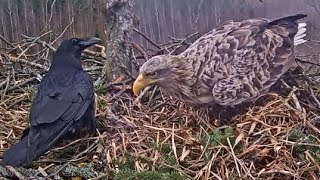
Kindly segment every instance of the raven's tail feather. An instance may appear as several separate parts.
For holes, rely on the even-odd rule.
[[[27,162],[27,155],[28,141],[28,137],[26,136],[17,143],[11,146],[3,155],[2,159],[1,164],[7,165],[18,166],[22,164],[27,164],[31,162]]]
[[[48,125],[45,125],[38,129],[30,130],[28,135],[24,137],[17,143],[11,146],[3,155],[3,159],[0,163],[6,165],[19,166],[23,165],[24,166],[31,164],[32,161],[42,155],[48,151],[61,141],[68,132],[68,130],[75,122],[71,121],[66,124],[62,120],[61,123],[57,123]]]

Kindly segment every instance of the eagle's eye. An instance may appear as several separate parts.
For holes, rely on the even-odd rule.
[[[154,72],[150,75],[153,77],[157,76],[157,72]]]

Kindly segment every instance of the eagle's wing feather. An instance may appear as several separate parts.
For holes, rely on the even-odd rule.
[[[222,105],[233,105],[254,99],[270,88],[279,78],[283,74],[291,67],[294,62],[294,48],[295,42],[301,42],[301,38],[304,37],[303,33],[297,34],[298,30],[298,23],[284,19],[273,21],[269,21],[265,19],[251,19],[240,22],[229,21],[217,27],[213,30],[204,35],[196,41],[185,51],[178,56],[187,57],[192,61],[192,66],[194,70],[194,76],[197,80],[193,87],[193,90],[197,100],[201,103],[213,101]],[[211,90],[212,94],[203,94],[207,89]],[[299,35],[298,40],[294,35]]]

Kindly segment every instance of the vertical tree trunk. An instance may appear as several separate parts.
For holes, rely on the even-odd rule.
[[[63,15],[62,11],[64,10],[60,9],[59,10],[59,28],[57,28],[61,31],[63,31],[63,27],[62,22],[63,24],[62,20],[63,21],[62,17]]]
[[[15,36],[18,37],[22,34],[23,34],[23,33],[22,29],[19,28],[20,22],[20,16],[19,18],[20,13],[18,3],[16,3],[15,6],[14,12],[15,12],[14,16],[15,28],[15,32],[16,32]]]
[[[102,79],[98,80],[96,86],[106,81],[110,81],[121,73],[121,68],[119,69],[120,66],[127,69],[131,69],[131,64],[129,55],[131,47],[131,36],[133,29],[133,17],[134,19],[133,10],[133,4],[132,0],[109,0],[106,4],[106,20],[107,20],[106,24],[107,28],[106,33],[107,38],[106,41],[107,42],[106,47],[107,60],[105,63]]]
[[[9,40],[13,41],[13,27],[12,14],[11,7],[10,3],[11,5],[10,1],[8,1],[7,6],[5,9],[5,11],[7,14],[9,18],[10,22],[9,21],[10,25],[10,32],[8,32],[9,34]]]
[[[171,12],[170,11],[171,15],[170,13],[171,17],[172,29],[172,36],[175,37],[176,37],[174,19],[175,19],[174,16],[174,11],[175,11],[173,7],[174,7],[174,5],[173,0],[171,0],[171,8],[170,6]]]
[[[160,2],[156,0],[154,6],[155,4],[154,9],[155,7],[155,13],[157,25],[157,33],[158,35],[157,40],[158,42],[161,41],[161,28],[159,14],[159,6],[158,3]]]
[[[28,6],[27,8],[27,2],[28,1],[24,0],[24,19],[25,23],[24,21],[25,27],[25,34],[29,34],[29,31],[28,24],[29,26],[27,14],[28,8],[27,10]]]
[[[3,31],[3,35],[4,37],[8,37],[8,34],[6,26],[7,27],[6,25],[6,21],[4,19],[5,15],[3,11],[1,11],[1,23]]]

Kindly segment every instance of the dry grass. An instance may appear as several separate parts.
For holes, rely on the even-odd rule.
[[[46,156],[42,156],[39,161],[34,163],[33,168],[38,171],[45,171],[41,174],[51,174],[58,170],[53,167],[67,162],[75,167],[90,166],[92,172],[87,177],[93,177],[105,174],[115,179],[136,178],[144,179],[159,177],[189,179],[314,179],[319,178],[320,144],[319,136],[320,131],[313,120],[314,115],[310,114],[301,104],[296,102],[293,93],[286,98],[275,94],[270,94],[268,100],[261,106],[251,106],[244,114],[233,117],[229,123],[223,124],[212,116],[212,111],[217,112],[221,109],[200,109],[187,107],[183,104],[159,95],[141,104],[125,92],[120,95],[107,93],[98,95],[98,115],[100,122],[99,135],[95,137],[79,140],[53,150]],[[6,111],[2,104],[1,113],[2,124],[1,129],[1,152],[18,140],[26,124],[30,102],[28,93],[22,93],[2,101],[6,103],[14,101],[14,97],[25,97],[26,101]],[[60,171],[61,177],[66,172]],[[80,170],[75,170],[76,174]]]
[[[320,132],[310,120],[312,117],[294,101],[292,97],[281,97],[273,94],[271,99],[262,106],[251,107],[245,114],[234,117],[229,124],[221,126],[210,115],[210,110],[189,108],[181,104],[172,103],[168,100],[162,100],[167,104],[156,108],[160,101],[148,106],[136,104],[130,97],[117,99],[110,107],[117,108],[118,119],[131,128],[119,128],[116,136],[111,141],[105,151],[109,162],[120,159],[124,165],[128,157],[126,153],[133,157],[134,161],[131,168],[137,172],[149,171],[153,168],[160,171],[164,168],[168,168],[190,179],[239,179],[277,179],[284,178],[307,179],[319,177],[320,143],[319,138]],[[112,119],[108,119],[107,124],[113,124]],[[115,125],[109,128],[118,129]],[[114,163],[109,168],[114,169]]]

